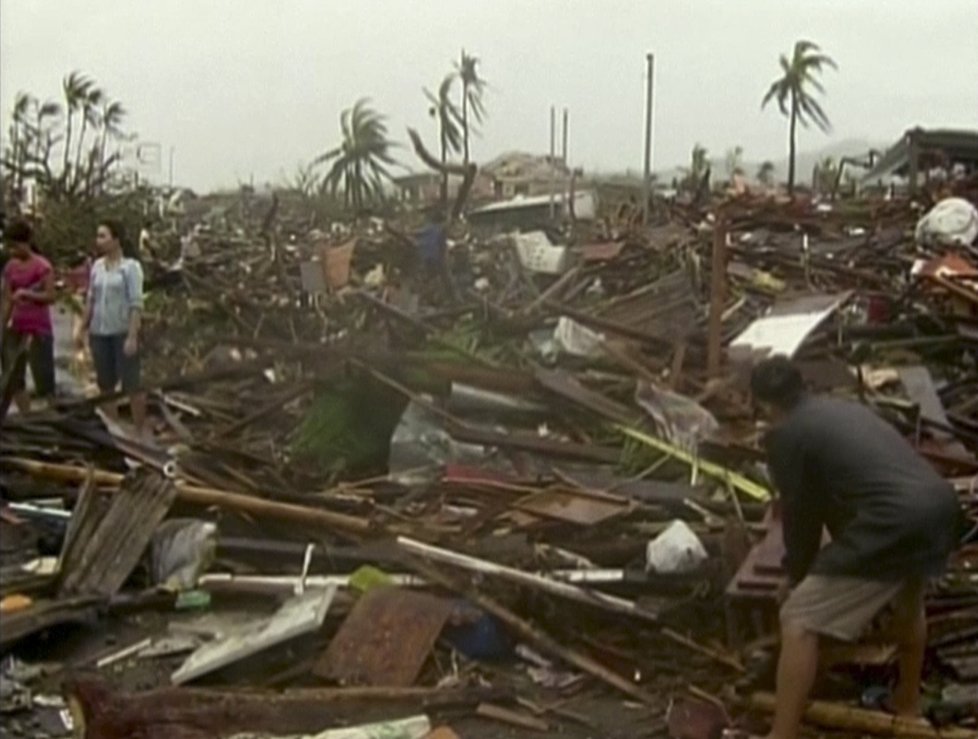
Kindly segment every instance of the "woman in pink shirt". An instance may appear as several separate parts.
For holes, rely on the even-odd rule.
[[[4,231],[4,242],[11,256],[2,272],[2,297],[0,301],[0,318],[3,329],[2,356],[5,371],[16,363],[17,356],[26,347],[36,394],[40,398],[48,398],[55,393],[55,371],[53,341],[53,330],[50,305],[55,299],[54,275],[51,264],[32,249],[33,233],[29,223],[17,221]],[[30,401],[25,388],[25,366],[21,364],[21,371],[12,378],[15,404],[22,413],[30,411]]]

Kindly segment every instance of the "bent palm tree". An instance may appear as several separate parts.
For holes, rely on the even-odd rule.
[[[77,71],[73,71],[63,79],[63,92],[67,114],[63,158],[63,169],[62,176],[66,183],[68,178],[72,139],[74,115],[80,110],[87,100],[93,86],[94,82]]]
[[[101,112],[100,107],[104,102],[105,94],[102,90],[93,86],[81,102],[81,110],[82,114],[81,125],[76,150],[74,169],[76,181],[80,179],[80,169],[86,131],[90,124],[94,129],[99,125]]]
[[[456,64],[457,75],[462,84],[461,111],[461,121],[463,140],[463,164],[468,165],[470,158],[470,151],[469,147],[470,133],[475,132],[475,126],[470,124],[469,115],[478,124],[482,123],[485,117],[485,110],[482,99],[487,82],[478,75],[477,66],[479,61],[477,57],[468,55],[462,49],[460,62]]]
[[[448,195],[448,174],[444,169],[449,152],[460,152],[462,145],[462,135],[459,125],[461,116],[451,97],[451,88],[455,77],[449,73],[443,80],[436,95],[425,88],[424,92],[430,103],[429,114],[437,120],[439,132],[440,154],[443,172],[441,186],[440,198],[442,207],[446,206]]]
[[[824,132],[828,132],[831,127],[828,117],[810,91],[809,86],[824,95],[825,91],[818,78],[824,67],[838,68],[834,60],[821,52],[819,46],[809,41],[797,41],[790,61],[784,54],[779,58],[783,76],[773,82],[762,100],[762,110],[772,99],[776,99],[780,112],[789,119],[789,158],[788,191],[793,195],[795,180],[796,139],[796,124],[800,122],[806,129],[811,122]]]
[[[332,166],[323,179],[323,187],[334,195],[342,187],[346,205],[360,212],[366,200],[381,195],[383,180],[392,177],[386,167],[395,163],[389,151],[393,147],[387,136],[387,129],[384,117],[369,107],[369,99],[363,98],[342,113],[340,118],[342,137],[340,145],[314,160],[317,165],[332,162]]]

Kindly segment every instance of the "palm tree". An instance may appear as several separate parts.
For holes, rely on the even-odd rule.
[[[384,117],[369,107],[369,99],[363,98],[342,113],[340,118],[342,137],[340,145],[317,158],[314,164],[333,163],[323,180],[323,187],[333,194],[342,186],[346,205],[360,211],[365,200],[381,194],[383,180],[392,177],[386,167],[395,163],[390,151],[393,145],[387,138],[387,129]]]
[[[92,81],[76,70],[63,79],[63,91],[67,116],[63,158],[63,171],[62,176],[67,183],[71,150],[73,122],[74,114],[79,111],[87,99],[93,85]]]
[[[828,56],[822,53],[817,44],[802,40],[795,43],[792,59],[781,54],[780,65],[784,75],[773,82],[762,100],[762,109],[771,99],[776,99],[781,113],[789,118],[789,158],[788,191],[793,195],[795,178],[796,136],[796,125],[799,121],[806,129],[811,122],[824,132],[828,132],[831,126],[826,114],[809,90],[809,86],[824,95],[825,91],[817,77],[826,66],[837,70],[837,64]]]
[[[121,124],[127,113],[120,101],[110,101],[106,97],[99,115],[99,123],[101,127],[101,136],[98,146],[97,162],[100,180],[104,178],[104,171],[107,167],[106,154],[107,143],[109,138],[116,139],[122,135]]]
[[[90,124],[94,129],[100,122],[100,108],[105,98],[105,93],[100,89],[92,86],[81,101],[81,125],[76,150],[74,169],[76,180],[80,179],[80,168],[86,130]]]
[[[440,197],[443,208],[447,202],[448,196],[448,173],[444,169],[449,151],[456,152],[461,151],[462,143],[462,135],[459,125],[461,116],[451,97],[451,89],[455,76],[449,73],[442,81],[436,95],[425,88],[424,92],[430,103],[429,115],[437,120],[439,131],[440,154],[443,170]]]
[[[471,157],[469,148],[470,134],[476,128],[470,125],[469,114],[476,123],[481,124],[486,116],[482,98],[487,82],[478,75],[477,66],[479,61],[477,57],[468,55],[462,49],[460,61],[455,67],[458,78],[462,84],[461,109],[461,122],[463,138],[463,164],[467,166]]]

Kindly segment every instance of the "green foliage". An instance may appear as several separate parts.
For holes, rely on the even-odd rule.
[[[316,464],[320,469],[336,473],[370,471],[384,469],[388,458],[390,439],[407,402],[387,388],[373,381],[350,378],[320,389],[313,399],[291,441],[291,449],[298,459]]]
[[[810,87],[822,95],[826,92],[818,78],[826,67],[837,69],[836,62],[821,52],[819,46],[809,41],[796,42],[791,60],[784,55],[780,56],[780,66],[783,74],[771,84],[762,101],[762,109],[772,100],[776,101],[780,112],[789,119],[789,171],[788,184],[789,192],[793,192],[795,176],[796,122],[807,128],[813,122],[822,132],[828,132],[831,126],[828,117],[810,90]]]
[[[58,260],[75,257],[82,253],[93,253],[96,230],[100,220],[111,219],[120,222],[125,231],[126,242],[124,248],[136,249],[139,231],[146,216],[152,206],[152,195],[148,190],[140,189],[124,193],[96,195],[85,199],[53,200],[46,203],[43,210],[43,217],[37,220],[35,234],[38,246],[43,253]]]
[[[395,163],[390,151],[394,147],[388,138],[385,117],[370,108],[368,99],[362,98],[351,108],[344,110],[340,119],[342,139],[339,145],[316,159],[314,165],[332,163],[331,167],[322,180],[322,189],[333,196],[342,189],[346,206],[360,212],[368,201],[381,199],[383,191],[383,182],[392,178],[388,168]]]
[[[42,207],[51,201],[82,200],[111,191],[120,157],[119,151],[110,151],[110,142],[125,138],[121,127],[126,114],[123,104],[113,100],[89,77],[75,70],[65,77],[62,83],[63,102],[48,101],[42,102],[32,94],[20,91],[16,96],[2,161],[6,189],[4,195],[11,210],[16,210],[27,192],[28,184],[34,184]]]
[[[487,116],[482,98],[488,83],[479,76],[478,69],[479,59],[473,55],[469,55],[463,50],[461,54],[460,62],[455,65],[455,71],[462,84],[461,105],[461,120],[463,139],[463,163],[468,165],[470,157],[470,134],[478,132],[474,124],[481,124]]]

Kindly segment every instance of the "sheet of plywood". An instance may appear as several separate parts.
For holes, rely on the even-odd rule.
[[[450,602],[431,595],[394,588],[383,587],[370,590],[358,600],[315,667],[314,672],[317,676],[347,684],[382,686],[408,686],[414,683],[452,610]]]

